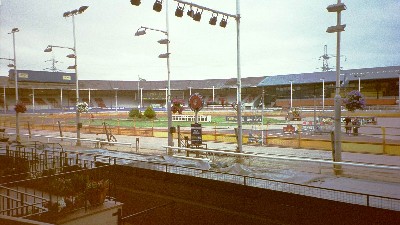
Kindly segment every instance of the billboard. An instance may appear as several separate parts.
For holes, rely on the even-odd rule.
[[[30,82],[51,83],[57,83],[72,84],[76,83],[76,74],[74,73],[54,72],[42,71],[19,70],[18,71],[18,82]],[[13,68],[9,72],[9,79],[12,81],[16,80],[15,79],[15,73]]]

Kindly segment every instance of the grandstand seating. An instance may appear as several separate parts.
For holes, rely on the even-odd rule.
[[[35,98],[35,104],[41,105],[46,106],[44,105],[49,105],[41,98]]]
[[[29,98],[25,98],[23,97],[19,99],[23,104],[28,105],[32,105],[32,103],[30,99]],[[36,99],[35,100],[36,102]]]
[[[95,98],[96,104],[97,102],[98,107],[102,108],[106,108],[107,107],[102,98]]]
[[[51,106],[55,108],[59,108],[60,107],[57,100],[54,98],[47,98],[47,100],[51,105]]]

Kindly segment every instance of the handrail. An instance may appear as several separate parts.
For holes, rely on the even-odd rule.
[[[227,151],[214,150],[198,149],[186,148],[170,146],[163,146],[163,148],[176,150],[191,151],[196,151],[208,153],[213,153],[229,155],[236,156],[253,157],[260,158],[275,159],[282,160],[299,161],[308,162],[323,163],[337,165],[346,165],[371,168],[377,169],[381,169],[400,170],[400,166],[391,165],[371,164],[362,163],[345,161],[343,162],[336,162],[325,159],[319,159],[303,157],[283,155],[260,153],[250,154],[252,153],[242,153]]]

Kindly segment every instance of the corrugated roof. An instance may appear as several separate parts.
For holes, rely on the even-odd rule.
[[[294,74],[271,76],[267,77],[258,84],[258,86],[265,86],[286,85],[290,84],[290,81],[297,84],[301,84],[320,83],[322,78],[327,82],[336,82],[336,71],[329,71],[327,72],[320,72],[308,73]],[[360,79],[365,80],[398,78],[400,71],[400,66],[391,66],[389,67],[384,67],[368,68],[358,69],[342,70],[340,74],[346,74],[349,80],[350,81],[359,80],[358,76],[361,76]],[[343,80],[343,76],[341,76],[341,80]]]
[[[241,79],[242,87],[256,87],[282,85],[288,85],[292,81],[297,84],[301,84],[320,83],[322,78],[327,82],[336,82],[336,71],[330,71],[328,72],[321,72],[294,74],[271,76],[251,77],[243,78]],[[163,90],[167,88],[167,81],[123,81],[101,80],[79,80],[79,89],[84,90],[90,89],[95,90],[112,90],[116,89],[121,90],[138,90],[138,88],[143,88],[143,90]],[[358,76],[361,76],[360,80],[385,79],[389,79],[398,78],[400,71],[400,66],[391,66],[387,67],[382,67],[358,69],[344,70],[340,72],[347,75],[350,81],[358,80]],[[215,89],[230,88],[236,88],[237,84],[237,78],[232,78],[230,79],[218,79],[196,80],[171,80],[171,90],[186,90],[190,87],[193,89],[212,89],[213,85]],[[75,84],[48,83],[32,82],[19,82],[19,87],[24,88],[51,89],[75,89]],[[14,82],[7,77],[0,77],[1,86],[5,85],[9,87],[14,87]],[[44,72],[49,73],[51,72],[41,71]],[[341,75],[341,81],[343,78]]]

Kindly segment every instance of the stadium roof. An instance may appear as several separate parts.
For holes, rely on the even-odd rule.
[[[291,81],[297,84],[305,84],[320,83],[323,78],[327,83],[336,81],[336,71],[329,71],[327,72],[321,72],[281,75],[273,76],[249,77],[241,79],[242,87],[261,87],[270,86],[289,85]],[[126,81],[104,80],[79,80],[79,90],[116,90],[137,90],[141,88],[144,90],[165,90],[167,86],[167,81]],[[382,67],[346,70],[342,70],[340,74],[346,74],[350,82],[358,79],[364,80],[394,79],[399,77],[400,70],[400,66],[392,66],[388,67]],[[232,88],[237,88],[237,78],[219,79],[195,80],[171,80],[171,90],[188,90],[189,88],[196,89],[212,89],[213,87],[217,89]],[[60,83],[51,78],[49,82],[39,82],[35,80],[31,82],[27,81],[18,81],[19,88],[52,89],[75,89],[75,82],[64,83]],[[12,78],[4,76],[0,78],[0,85],[13,88],[15,84]],[[51,76],[55,73],[45,71],[33,71],[32,74],[39,74]],[[32,73],[27,70],[18,70],[23,72]],[[69,75],[60,73],[59,76]],[[72,79],[76,78],[72,75]],[[344,78],[341,75],[341,80]]]
[[[318,83],[322,82],[321,79],[323,79],[327,82],[336,82],[336,71],[329,71],[327,72],[317,72],[311,73],[293,74],[273,76],[269,76],[259,83],[258,86],[269,86],[286,85],[290,84],[290,81],[297,84],[305,84]],[[391,66],[389,67],[382,67],[370,68],[358,69],[342,70],[340,74],[346,74],[347,78],[351,81],[358,80],[359,75],[361,80],[391,79],[399,77],[400,70],[400,66]],[[342,81],[344,76],[341,76]]]

